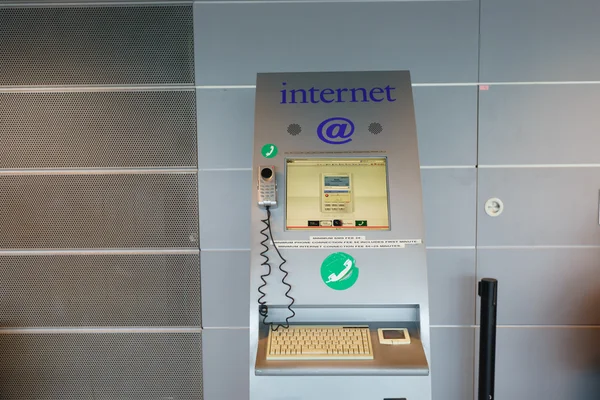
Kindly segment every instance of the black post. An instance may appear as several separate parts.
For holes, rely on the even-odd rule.
[[[483,278],[478,284],[478,294],[481,298],[480,317],[480,342],[479,367],[478,400],[494,400],[495,368],[496,332],[497,304],[497,280],[490,278]]]

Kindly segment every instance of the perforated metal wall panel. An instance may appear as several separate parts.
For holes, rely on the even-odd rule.
[[[193,22],[191,5],[171,5],[167,6],[103,7],[13,8],[0,9],[0,26],[2,30],[0,37],[0,63],[2,70],[0,77],[0,85],[37,85],[134,84],[175,84],[194,83]]]
[[[76,175],[0,175],[0,249],[34,248],[198,248],[197,175],[185,174]]]
[[[197,166],[195,91],[186,91],[34,93],[0,93],[0,168],[71,168],[189,166]]]
[[[199,255],[37,255],[33,256],[0,256],[0,279],[2,286],[0,293],[0,327],[76,326],[200,326],[201,313]]]
[[[3,399],[67,400],[132,399],[140,400],[159,399],[196,400],[202,398],[201,333],[109,333],[83,334],[0,334],[0,394]]]

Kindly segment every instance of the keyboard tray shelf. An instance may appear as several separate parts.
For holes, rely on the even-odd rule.
[[[302,376],[320,375],[327,376],[383,376],[387,375],[402,376],[421,376],[429,374],[429,368],[416,323],[412,322],[381,323],[369,322],[368,324],[347,322],[343,323],[337,322],[333,324],[321,324],[325,325],[368,325],[372,347],[373,359],[349,360],[345,359],[333,360],[267,360],[268,340],[268,326],[261,326],[259,332],[259,339],[255,369],[255,375]],[[404,345],[391,345],[379,344],[377,328],[402,328],[408,328],[412,343]],[[319,325],[314,323],[295,323],[301,325]]]

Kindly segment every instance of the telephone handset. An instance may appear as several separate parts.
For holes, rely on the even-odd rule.
[[[326,283],[335,282],[336,282],[342,279],[348,274],[352,267],[352,261],[349,259],[345,261],[344,266],[345,268],[338,274],[333,273],[329,275],[328,279]]]
[[[259,166],[258,173],[258,182],[257,186],[258,192],[258,205],[264,207],[268,206],[272,208],[277,206],[277,185],[275,175],[275,167],[271,165],[272,166]]]

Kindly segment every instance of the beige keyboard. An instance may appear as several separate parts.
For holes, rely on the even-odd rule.
[[[266,360],[373,360],[373,354],[370,334],[367,326],[308,326],[292,325],[287,329],[281,327],[276,331],[270,330]]]

